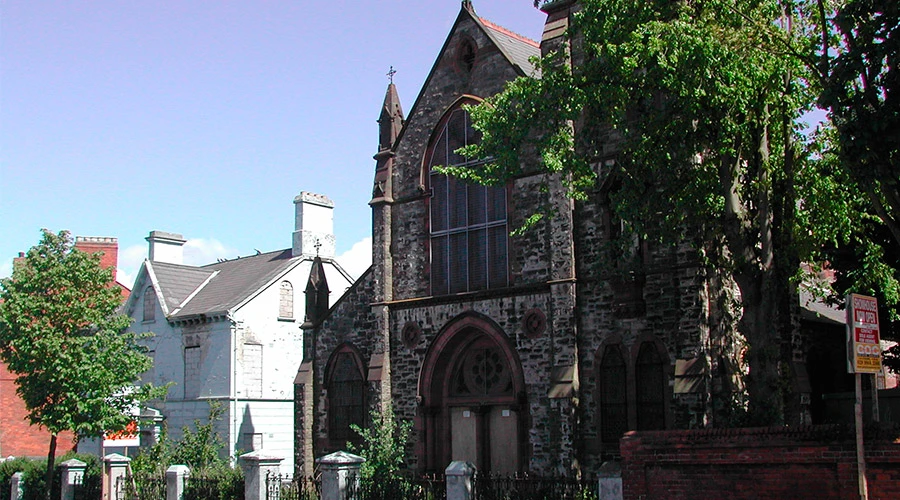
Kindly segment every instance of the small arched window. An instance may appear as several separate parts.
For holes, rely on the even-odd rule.
[[[432,294],[439,295],[504,287],[508,285],[507,224],[507,209],[506,190],[504,186],[485,186],[467,183],[436,171],[435,166],[478,166],[483,160],[468,160],[456,152],[459,148],[479,142],[481,135],[473,128],[468,112],[458,107],[449,113],[436,132],[437,139],[432,143],[427,162],[431,192],[430,215],[431,281]]]
[[[627,379],[626,364],[619,344],[605,346],[600,363],[598,373],[599,412],[601,441],[605,443],[616,443],[628,429],[627,414]]]
[[[294,316],[293,308],[294,296],[292,284],[288,281],[282,281],[280,286],[279,295],[279,318],[287,318],[292,319]]]
[[[334,446],[344,446],[347,441],[354,442],[359,442],[359,435],[351,429],[353,425],[363,427],[365,422],[365,382],[362,370],[362,363],[355,351],[349,346],[345,345],[340,347],[333,355],[329,363],[327,386],[328,438]]]
[[[157,297],[155,291],[152,287],[146,287],[143,297],[143,312],[142,321],[155,321],[155,314],[157,306]]]
[[[666,380],[663,359],[656,345],[652,342],[643,342],[640,347],[635,366],[635,375],[637,407],[637,430],[656,430],[665,429],[665,384]]]

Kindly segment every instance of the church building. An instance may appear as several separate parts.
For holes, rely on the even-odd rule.
[[[388,86],[380,117],[372,197],[373,265],[340,299],[306,326],[304,356],[295,381],[295,461],[297,474],[311,474],[316,459],[358,439],[350,426],[367,426],[371,409],[391,404],[398,418],[412,423],[408,465],[419,472],[442,472],[452,460],[468,460],[480,470],[501,473],[567,474],[580,469],[596,471],[601,463],[618,452],[618,440],[626,430],[704,427],[733,391],[727,374],[738,356],[723,330],[717,277],[705,274],[691,249],[634,241],[632,257],[641,262],[637,273],[602,265],[620,226],[609,210],[610,182],[604,182],[603,169],[615,159],[614,149],[595,164],[601,180],[587,200],[572,202],[558,178],[534,172],[494,187],[469,184],[437,172],[433,166],[475,164],[454,151],[479,139],[465,108],[501,91],[506,83],[520,76],[541,76],[529,59],[561,46],[575,2],[560,0],[543,5],[547,18],[541,42],[532,41],[480,17],[466,0],[409,114],[404,116],[394,84]],[[520,235],[509,235],[533,214],[548,209],[554,213]]]

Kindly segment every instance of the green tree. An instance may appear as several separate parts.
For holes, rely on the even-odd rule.
[[[797,326],[791,304],[796,304],[796,278],[801,264],[826,242],[838,240],[846,226],[835,214],[845,213],[852,186],[837,185],[817,153],[819,145],[803,134],[800,119],[816,102],[813,71],[800,57],[790,57],[791,50],[815,51],[810,26],[801,25],[800,6],[774,0],[710,0],[702,2],[673,2],[666,0],[582,0],[570,31],[571,45],[541,59],[542,78],[521,78],[508,85],[505,91],[471,110],[476,126],[483,134],[482,142],[466,151],[467,156],[491,157],[494,161],[482,169],[449,169],[453,175],[488,183],[521,175],[530,168],[561,179],[575,198],[585,197],[600,176],[618,186],[610,195],[614,211],[632,231],[646,238],[669,243],[692,242],[705,262],[730,274],[741,291],[742,316],[737,327],[747,342],[749,423],[761,426],[785,422],[785,377],[790,369],[790,338]],[[520,153],[538,149],[541,161],[533,166]],[[616,164],[610,169],[599,170],[614,153]]]
[[[841,163],[867,195],[873,210],[883,221],[896,243],[900,246],[900,4],[894,0],[849,0],[834,3],[817,0],[815,5],[821,44],[818,48],[819,58],[807,57],[806,62],[815,68],[821,84],[820,105],[827,109],[838,134],[836,144]]]
[[[120,291],[112,285],[112,272],[101,267],[99,254],[87,254],[74,248],[69,233],[65,231],[56,234],[43,229],[41,241],[29,250],[23,260],[16,262],[11,276],[0,281],[0,357],[16,377],[17,393],[24,401],[31,424],[46,428],[51,433],[47,465],[47,484],[51,483],[58,433],[72,430],[78,438],[99,437],[106,431],[121,431],[132,419],[131,413],[134,407],[147,399],[164,396],[167,388],[134,385],[139,376],[150,368],[152,363],[140,341],[143,336],[126,332],[130,319],[116,312],[121,305]]]

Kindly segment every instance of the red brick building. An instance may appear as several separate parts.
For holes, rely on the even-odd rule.
[[[45,457],[48,451],[50,436],[46,430],[30,424],[27,418],[27,413],[24,403],[16,394],[15,375],[8,371],[4,363],[0,363],[0,456],[35,457]],[[123,300],[131,293],[127,287],[116,281],[116,269],[118,253],[118,245],[117,238],[105,237],[76,237],[75,248],[90,253],[102,252],[101,265],[113,270],[112,284],[121,288]],[[59,435],[57,452],[58,456],[77,448],[74,433],[66,432]],[[14,261],[24,258],[23,252]]]

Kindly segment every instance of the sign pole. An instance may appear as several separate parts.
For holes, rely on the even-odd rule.
[[[863,432],[863,406],[862,373],[873,374],[872,400],[873,416],[876,422],[879,417],[877,391],[877,375],[882,369],[877,300],[873,297],[856,294],[848,294],[846,301],[847,319],[848,361],[848,372],[855,375],[855,418],[859,495],[862,500],[868,500]]]
[[[878,374],[872,374],[872,420],[877,423],[880,422],[880,412],[878,394]]]
[[[855,377],[855,419],[858,475],[858,484],[860,500],[868,500],[867,488],[866,471],[863,434],[862,385],[862,375],[856,372]]]

